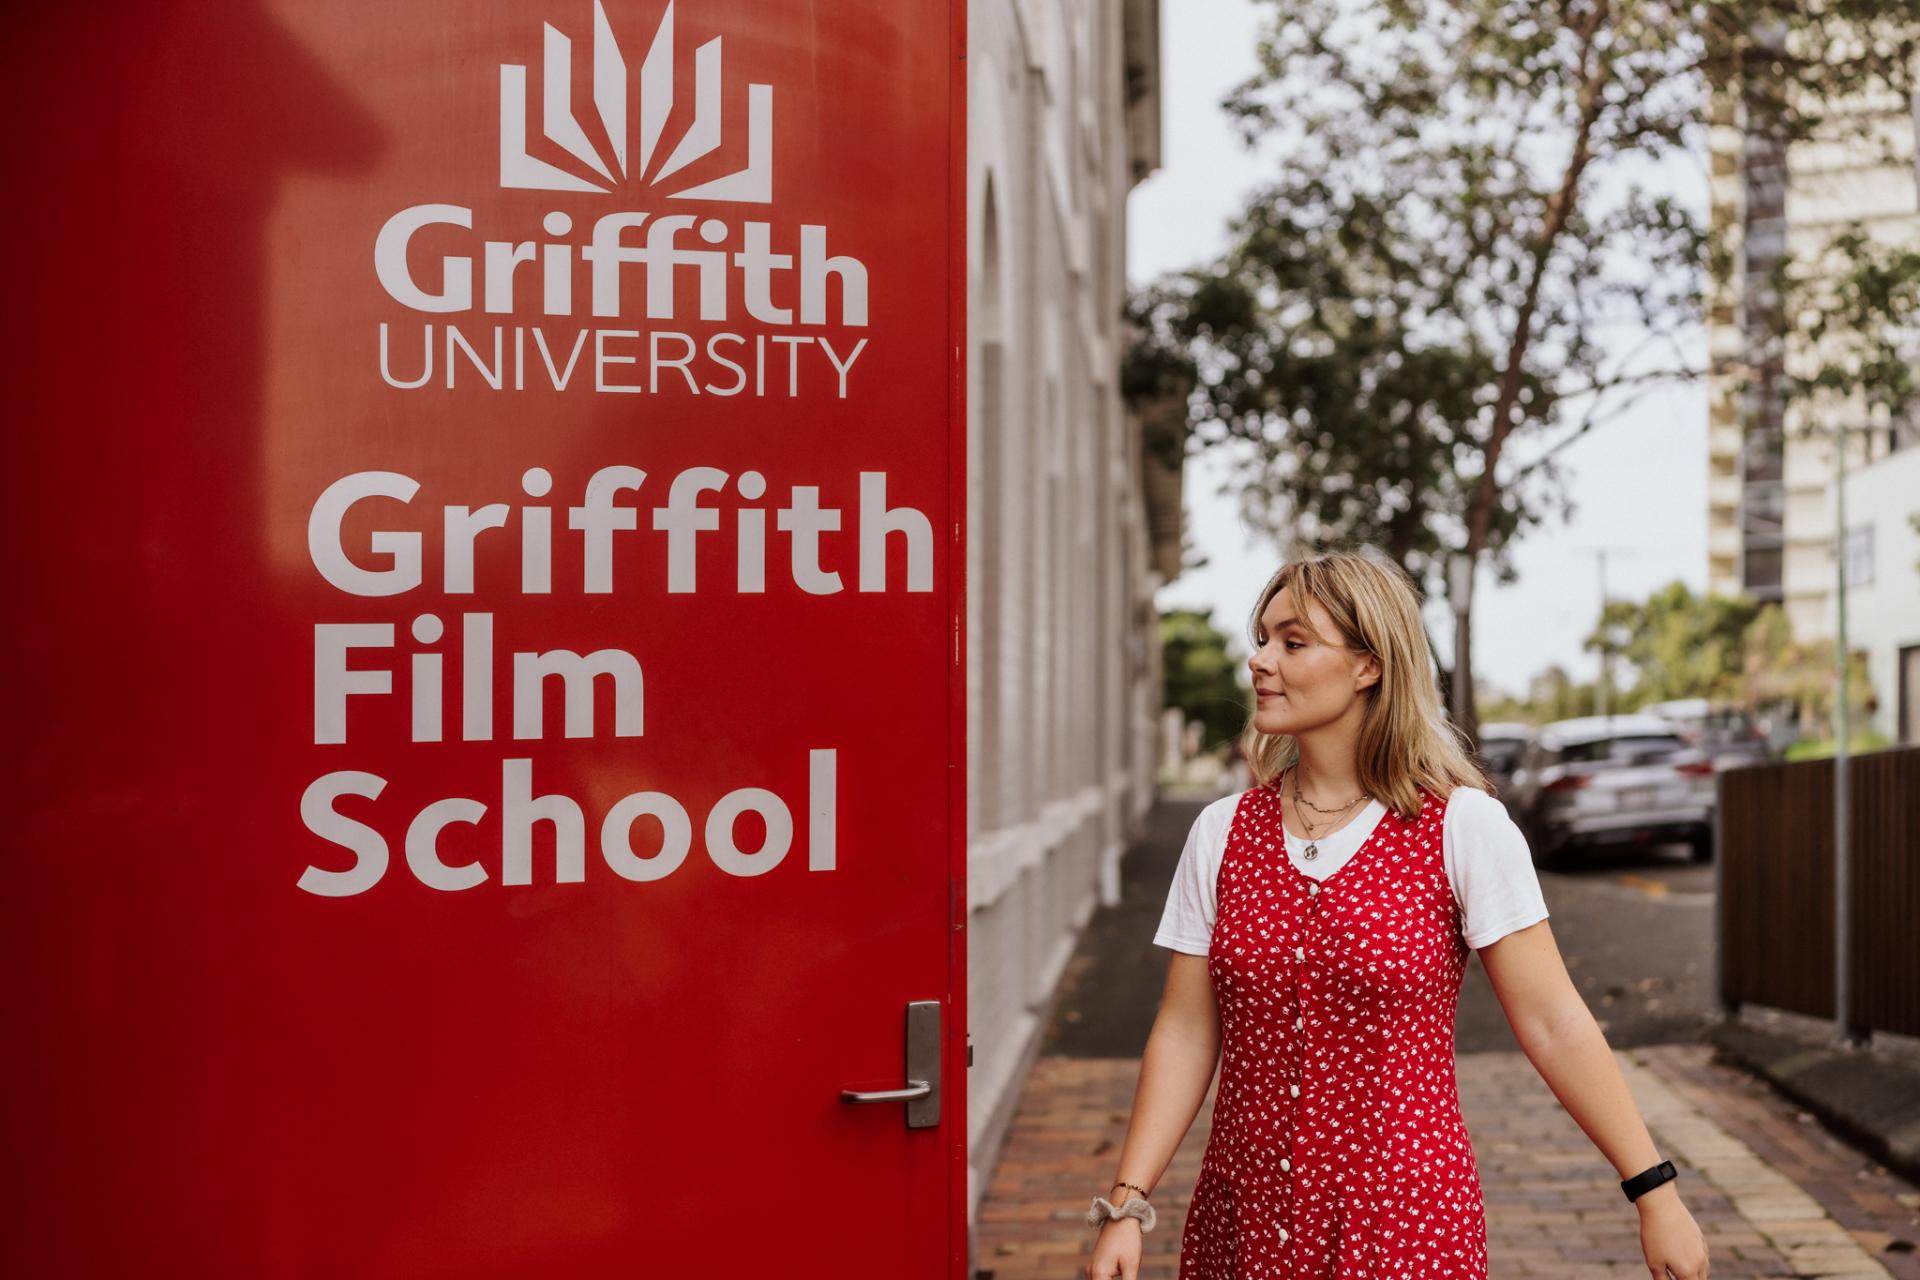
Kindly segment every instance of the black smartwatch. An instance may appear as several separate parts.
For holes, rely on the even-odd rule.
[[[1677,1172],[1671,1160],[1662,1162],[1630,1178],[1623,1180],[1620,1185],[1627,1199],[1632,1202],[1651,1190],[1677,1178]]]

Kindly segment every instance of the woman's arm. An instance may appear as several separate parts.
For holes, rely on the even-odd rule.
[[[1216,1001],[1205,957],[1176,952],[1171,957],[1160,1006],[1145,1048],[1130,1118],[1113,1184],[1104,1191],[1117,1205],[1136,1193],[1116,1186],[1121,1179],[1153,1191],[1198,1114],[1218,1064],[1222,1038]],[[1131,1218],[1104,1223],[1085,1274],[1100,1280],[1119,1275],[1131,1280],[1138,1270],[1140,1251],[1140,1222]]]
[[[1153,1189],[1165,1171],[1197,1115],[1217,1066],[1222,1041],[1218,1010],[1205,956],[1174,952],[1171,958],[1161,1003],[1145,1049],[1128,1128],[1115,1177]]]
[[[1506,935],[1478,952],[1522,1051],[1570,1115],[1624,1180],[1661,1160],[1602,1033],[1570,979],[1548,923],[1543,921]],[[1653,1280],[1695,1280],[1708,1274],[1706,1249],[1699,1231],[1671,1182],[1639,1197],[1642,1248]]]

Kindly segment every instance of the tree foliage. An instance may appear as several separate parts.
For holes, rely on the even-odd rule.
[[[1599,706],[1596,683],[1576,681],[1560,664],[1553,664],[1530,681],[1526,706],[1529,713],[1511,717],[1536,723],[1543,723],[1595,714]]]
[[[1755,712],[1786,713],[1803,731],[1817,732],[1832,710],[1835,685],[1833,643],[1829,640],[1806,641],[1794,638],[1784,610],[1778,605],[1712,595],[1699,596],[1677,580],[1640,601],[1610,600],[1584,646],[1589,652],[1608,653],[1625,662],[1632,676],[1612,705],[1626,709],[1664,700],[1697,697]],[[1864,653],[1855,653],[1851,664],[1849,693],[1856,711],[1866,711],[1875,702]]]
[[[1273,178],[1253,195],[1220,261],[1142,290],[1131,307],[1156,360],[1185,363],[1197,380],[1195,442],[1250,445],[1255,460],[1240,489],[1247,519],[1288,550],[1365,541],[1382,547],[1431,591],[1439,586],[1447,552],[1463,551],[1510,579],[1509,543],[1567,504],[1558,451],[1649,389],[1709,371],[1696,360],[1710,279],[1731,269],[1730,249],[1699,209],[1657,184],[1662,160],[1703,156],[1715,103],[1737,102],[1748,126],[1791,141],[1860,129],[1860,122],[1832,106],[1878,90],[1910,94],[1920,10],[1868,0],[1574,0],[1553,4],[1500,0],[1275,0],[1255,73],[1224,104],[1249,138],[1274,154]],[[1892,275],[1862,277],[1857,306],[1834,322],[1871,333],[1909,300],[1895,261]],[[1838,365],[1843,380],[1872,374],[1859,359]]]
[[[1752,710],[1776,708],[1788,714],[1805,736],[1829,732],[1837,684],[1833,641],[1807,641],[1794,638],[1784,611],[1777,605],[1767,605],[1758,611],[1745,636],[1740,670],[1739,703]],[[1856,725],[1863,725],[1876,702],[1865,652],[1856,651],[1848,656],[1848,694]]]
[[[1615,600],[1606,602],[1596,627],[1583,643],[1588,651],[1620,658],[1629,664],[1636,678],[1623,690],[1625,706],[1672,699],[1702,697],[1721,703],[1743,698],[1743,680],[1748,633],[1762,608],[1756,601],[1712,595],[1698,596],[1677,579],[1642,602]]]
[[[1174,609],[1162,614],[1160,627],[1163,661],[1163,706],[1180,708],[1189,722],[1203,725],[1203,750],[1238,737],[1249,716],[1250,687],[1242,677],[1243,665],[1227,648],[1227,636],[1216,628],[1205,611]]]

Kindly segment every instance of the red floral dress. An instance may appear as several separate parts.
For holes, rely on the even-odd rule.
[[[1320,882],[1295,869],[1285,851],[1279,786],[1283,778],[1244,793],[1235,813],[1218,873],[1216,920],[1207,962],[1223,1025],[1223,1057],[1211,1132],[1181,1243],[1180,1280],[1382,1280],[1483,1280],[1487,1275],[1484,1213],[1474,1156],[1459,1109],[1454,1066],[1454,1017],[1468,950],[1442,859],[1444,800],[1423,790],[1421,811],[1411,823],[1390,809],[1344,865]]]

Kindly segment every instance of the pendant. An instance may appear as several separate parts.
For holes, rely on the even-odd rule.
[[[1316,843],[1310,842],[1307,846],[1303,853],[1303,858],[1310,861],[1316,858],[1318,852]]]

